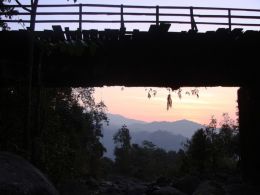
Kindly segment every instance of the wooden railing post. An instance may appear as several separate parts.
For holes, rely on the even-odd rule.
[[[101,23],[105,24],[110,23],[116,23],[120,25],[120,21],[110,20],[94,19],[84,20],[84,14],[93,15],[114,15],[121,16],[121,28],[124,29],[125,28],[124,19],[124,15],[139,16],[155,16],[154,20],[137,20],[139,19],[128,21],[125,22],[138,23],[152,23],[156,26],[160,25],[159,16],[169,17],[176,16],[190,17],[190,21],[182,20],[184,19],[168,21],[167,23],[176,24],[191,24],[191,30],[196,31],[197,29],[197,24],[204,25],[221,25],[225,26],[231,31],[234,25],[244,27],[248,26],[253,27],[259,27],[260,23],[250,22],[250,20],[259,20],[260,16],[258,15],[245,14],[243,15],[238,14],[231,16],[232,12],[256,12],[260,13],[260,9],[227,8],[213,7],[190,7],[182,6],[184,7],[174,6],[165,6],[161,7],[157,5],[158,6],[125,5],[121,5],[95,4],[71,4],[73,5],[58,4],[52,5],[48,4],[42,5],[38,5],[38,0],[34,0],[33,6],[27,5],[8,5],[8,7],[13,7],[26,10],[27,12],[16,13],[13,15],[20,16],[30,16],[30,19],[25,19],[21,20],[17,19],[12,19],[2,20],[2,22],[7,23],[19,23],[21,22],[25,24],[29,23],[31,27],[27,27],[28,30],[35,30],[35,23],[49,23],[47,24],[59,23],[78,23],[78,31],[82,30],[82,23]],[[37,6],[43,8],[51,8],[72,7],[79,8],[78,12],[56,11],[36,12]],[[111,12],[113,11],[87,12],[83,11],[84,6],[102,8],[121,8],[121,13]],[[75,15],[80,18],[77,20],[73,19],[64,17],[64,19],[45,19],[36,21],[36,16],[37,14],[42,16],[61,15],[67,16],[71,15]],[[153,9],[153,13],[129,12],[124,13],[124,8],[130,8]],[[190,13],[160,13],[160,8],[165,9],[180,9],[190,11]],[[195,18],[201,18],[222,19],[227,21],[219,22],[215,20],[211,21],[199,21],[195,22]],[[192,13],[196,10],[208,10],[209,14],[202,14]],[[216,10],[227,13],[216,14],[212,13],[211,15],[212,10]],[[233,18],[242,20],[240,22],[232,23]],[[1,15],[8,15],[13,13],[1,13]],[[243,22],[244,19],[247,19],[248,21]]]
[[[120,24],[121,22],[120,27],[120,31],[125,31],[126,29],[124,23],[124,12],[123,8],[124,8],[123,4],[121,4],[121,8],[120,11],[121,9],[120,14]]]
[[[37,14],[38,2],[40,0],[35,0],[35,2],[33,3],[31,3],[31,10],[30,15],[31,13],[30,20],[30,29],[31,31],[35,31],[36,18]]]
[[[231,9],[228,9],[228,20],[229,30],[231,31],[232,30],[231,17]]]
[[[82,5],[80,2],[79,7],[79,30],[81,33],[82,29]]]
[[[159,26],[159,6],[157,4],[156,9],[156,25]]]
[[[190,15],[191,29],[195,31],[199,31],[198,30],[194,17],[193,12],[193,7],[190,7]]]

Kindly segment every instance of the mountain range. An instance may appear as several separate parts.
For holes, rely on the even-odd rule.
[[[163,121],[157,122],[145,122],[140,120],[130,119],[120,115],[107,113],[109,121],[109,125],[103,124],[103,134],[104,136],[101,141],[107,150],[105,156],[114,159],[113,151],[115,146],[113,142],[113,135],[124,125],[126,125],[130,132],[131,138],[131,142],[134,143],[141,144],[145,140],[151,141],[157,146],[166,150],[166,151],[173,150],[177,151],[183,147],[183,143],[190,139],[196,130],[205,126],[188,120],[180,120],[172,122]]]

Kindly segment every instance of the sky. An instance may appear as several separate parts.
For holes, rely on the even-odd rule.
[[[85,0],[78,0],[77,4],[78,3],[99,4],[113,4],[136,5],[148,5],[171,6],[189,6],[212,7],[239,8],[245,8],[260,9],[260,0],[93,0],[89,1]],[[106,28],[118,29],[120,24],[105,24],[107,25],[100,24],[86,23],[82,25],[84,29],[97,29],[102,30]],[[149,24],[132,24],[126,23],[126,29],[130,31],[134,29],[138,29],[146,31],[149,29]],[[73,19],[77,20],[79,17],[75,15],[66,16],[62,15],[63,16],[38,16],[37,19]],[[91,16],[83,16],[83,20],[95,19],[118,20],[121,18],[118,16]],[[186,24],[172,24],[170,31],[186,31],[190,29],[190,25]],[[72,4],[73,0],[68,1],[66,0],[39,0],[39,4],[64,4],[68,3]],[[78,8],[39,8],[38,11],[48,11],[52,10],[57,12],[64,11],[78,11]],[[107,11],[120,12],[119,8],[87,8],[83,7],[83,11]],[[195,21],[208,22],[227,22],[227,19],[220,19],[216,18],[212,19],[206,18],[195,18]],[[209,30],[215,30],[220,26],[206,25],[198,25],[199,31],[203,32]],[[227,15],[227,11],[217,11],[211,12],[200,10],[198,11],[194,11],[194,14],[223,14]],[[160,17],[160,20],[167,20],[165,21],[174,20],[184,20],[188,21],[191,19],[188,17]],[[260,16],[260,12],[244,12],[236,11],[231,14],[242,15],[255,15]],[[189,13],[189,10],[184,11],[182,10],[160,10],[160,13]],[[51,29],[51,25],[45,24],[37,24],[36,27],[38,29]],[[154,20],[154,16],[138,16],[139,20]],[[73,30],[78,28],[78,24],[71,25],[65,24],[58,24],[64,27],[69,26]],[[125,16],[124,19],[127,20],[135,20],[136,16]],[[232,22],[249,22],[249,20],[243,19],[244,20],[232,19]],[[154,13],[156,10],[147,9],[143,9],[139,12],[150,12]],[[10,25],[14,28],[23,28],[22,25]],[[19,0],[27,5],[31,0]],[[137,10],[129,9],[124,9],[124,11],[132,12]],[[259,20],[250,20],[251,23],[259,22]],[[243,29],[258,29],[251,27],[246,27]],[[25,17],[19,17],[19,19],[23,19]]]
[[[202,124],[208,124],[211,117],[213,115],[220,120],[223,113],[228,112],[232,119],[236,119],[237,105],[237,97],[236,92],[238,88],[223,88],[219,87],[215,88],[200,88],[199,98],[192,96],[187,96],[184,94],[182,100],[177,97],[176,93],[172,93],[173,103],[173,108],[167,111],[166,106],[166,99],[169,92],[164,88],[160,89],[152,88],[157,90],[157,95],[148,100],[147,95],[147,91],[143,88],[125,88],[121,91],[121,87],[106,87],[102,88],[96,88],[95,97],[97,101],[103,100],[108,108],[108,112],[116,114],[120,114],[130,118],[142,120],[149,122],[154,121],[174,121],[182,119],[186,119],[201,123]],[[94,0],[90,1],[82,0],[78,0],[78,3],[90,3],[113,4],[138,5],[150,5],[173,6],[192,6],[236,8],[245,8],[260,9],[260,0],[176,0]],[[83,29],[97,29],[102,30],[106,28],[119,28],[119,24],[84,24]],[[127,31],[137,28],[144,31],[148,31],[149,25],[137,24],[126,24]],[[172,25],[171,31],[176,31],[189,30],[190,25]],[[39,0],[40,4],[56,4],[67,3],[67,0],[59,0],[55,1],[51,0]],[[219,27],[213,26],[198,26],[199,31],[215,30]],[[36,24],[36,29],[40,30],[45,29],[50,29],[51,25]],[[232,14],[249,15],[260,15],[260,12],[249,13],[236,12]],[[75,19],[79,18],[76,16],[71,16],[68,18],[65,16],[56,16],[55,19]],[[114,16],[102,16],[98,19],[119,19]],[[55,8],[54,11],[77,11],[77,9],[61,9]],[[75,29],[79,26],[69,24],[70,29]],[[85,16],[82,19],[93,19],[97,17]],[[12,25],[13,29],[21,28],[21,25]],[[85,7],[83,11],[97,11],[86,8]],[[117,11],[119,10],[107,9],[101,11]],[[213,14],[227,14],[222,12],[214,12]],[[252,27],[246,28],[243,30],[252,29],[260,30]],[[30,0],[20,0],[24,3],[28,3]],[[43,15],[37,19],[46,19]],[[189,91],[189,88],[183,88],[183,91]],[[43,9],[39,11],[50,11],[49,7],[48,10]],[[136,18],[124,18],[130,20]],[[198,21],[203,21],[200,19],[195,19]],[[72,0],[68,3],[72,3],[74,2]],[[134,10],[125,10],[129,12]],[[68,25],[64,23],[63,27]],[[218,21],[223,21],[223,19]],[[243,22],[248,22],[244,20]]]
[[[174,121],[186,119],[203,124],[208,124],[212,115],[220,121],[223,113],[228,113],[233,120],[237,119],[236,113],[237,111],[237,88],[218,87],[204,88],[206,87],[199,88],[199,97],[185,94],[188,90],[189,93],[193,88],[182,88],[182,99],[179,98],[176,92],[172,92],[171,95],[173,104],[171,109],[167,110],[167,98],[169,91],[165,88],[152,88],[152,89],[157,91],[157,95],[148,99],[148,91],[150,88],[132,88],[120,87],[111,87],[95,88],[95,98],[97,102],[102,101],[106,104],[108,113],[119,114],[129,118],[142,120],[147,122],[158,121]]]
[[[78,0],[77,3],[93,3],[114,4],[125,4],[146,5],[170,5],[175,6],[173,5],[180,6],[210,6],[227,7],[231,7],[256,8],[260,8],[260,4],[259,0],[207,0],[90,0],[92,1],[86,0]],[[39,0],[40,4],[49,4],[53,3],[54,4],[67,3],[67,0],[55,0],[57,1],[49,0]],[[20,2],[27,3],[31,2],[30,1],[30,0],[20,0]],[[73,0],[68,1],[73,3]]]

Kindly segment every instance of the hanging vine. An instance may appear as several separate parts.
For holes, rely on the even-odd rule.
[[[183,92],[182,88],[178,87],[170,87],[166,88],[168,90],[169,94],[167,96],[167,104],[166,106],[167,110],[171,109],[173,105],[173,103],[171,93],[173,92],[177,93],[179,99],[181,99],[183,96]],[[194,89],[189,90],[191,91],[187,91],[186,90],[185,95],[192,95],[197,97],[198,99],[199,97],[199,90],[198,88],[194,88]],[[156,96],[157,92],[155,89],[151,88],[147,89],[144,90],[147,91],[147,96],[150,100],[151,98]]]

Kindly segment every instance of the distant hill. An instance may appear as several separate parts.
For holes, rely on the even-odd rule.
[[[127,125],[138,124],[145,124],[146,122],[138,120],[126,118],[126,117],[116,114],[112,114],[108,113],[107,116],[109,120],[109,124],[121,127],[121,126],[125,124],[125,125],[129,126]]]
[[[132,142],[135,143],[139,144],[141,145],[144,140],[147,140],[153,142],[155,145],[168,151],[170,150],[174,150],[177,151],[182,148],[183,145],[181,145],[187,141],[187,138],[181,135],[175,135],[167,131],[157,130],[159,131],[151,132],[144,131],[140,132],[136,132],[132,133]]]
[[[181,120],[173,122],[168,122],[164,121],[160,122],[154,122],[142,124],[131,124],[127,127],[130,129],[134,131],[147,131],[152,132],[160,130],[163,131],[167,131],[176,135],[181,135],[188,138],[192,138],[191,137],[197,129],[204,127],[204,126],[198,123],[183,119],[185,120]]]
[[[108,152],[104,155],[113,159],[114,142],[113,144],[113,136],[118,129],[119,129],[125,124],[128,128],[132,137],[132,143],[141,144],[145,140],[151,141],[157,146],[166,150],[173,150],[177,151],[182,147],[182,143],[186,142],[186,140],[192,136],[197,129],[205,127],[204,126],[194,122],[187,120],[181,120],[173,122],[153,122],[149,123],[142,121],[127,118],[120,115],[108,114],[109,121],[109,126],[104,125],[103,132],[104,136],[102,142],[106,148]]]

